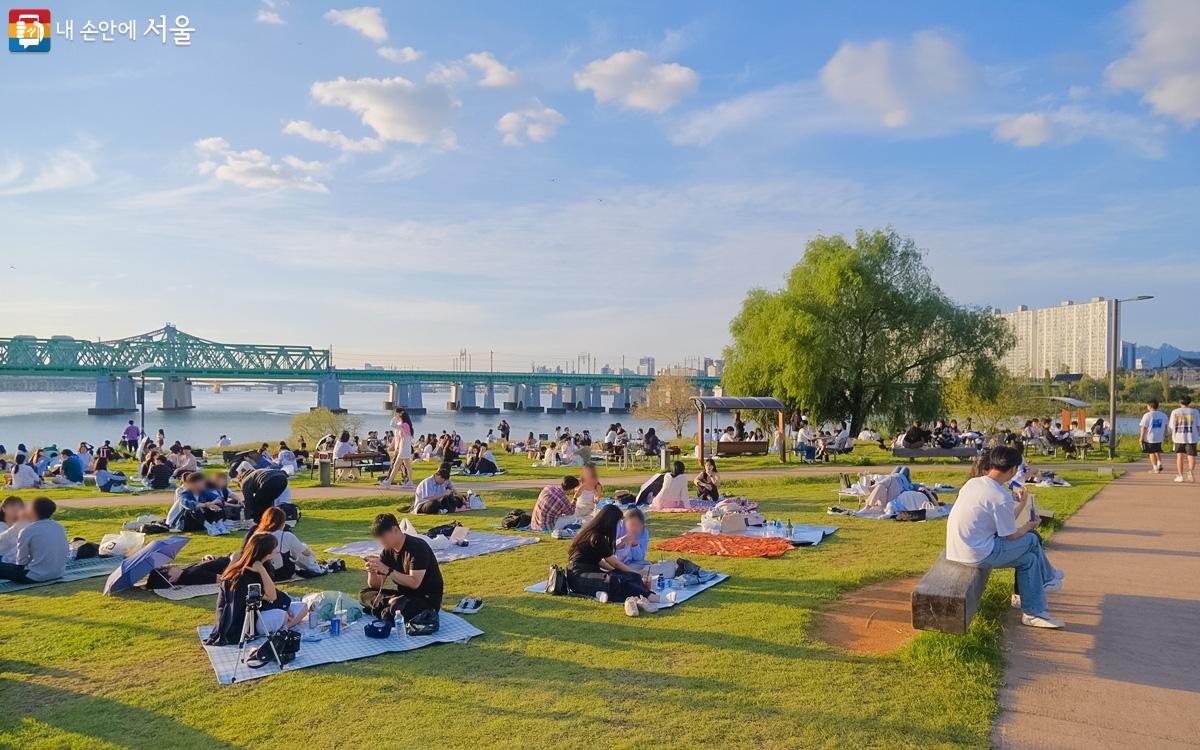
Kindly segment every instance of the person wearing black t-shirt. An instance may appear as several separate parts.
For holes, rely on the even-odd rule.
[[[616,556],[616,539],[617,527],[622,519],[622,513],[614,503],[603,507],[585,524],[572,541],[568,555],[567,576],[568,586],[573,593],[590,596],[603,592],[605,601],[616,603],[626,603],[627,614],[635,614],[639,605],[635,600],[632,613],[626,600],[643,598],[652,603],[658,601],[658,597],[647,586],[641,575],[620,561]]]
[[[367,587],[362,590],[360,596],[365,609],[377,617],[382,617],[399,611],[406,620],[429,609],[440,610],[444,589],[444,583],[439,565],[431,548],[423,538],[405,534],[394,515],[385,513],[376,516],[371,533],[384,547],[381,555],[367,559]]]

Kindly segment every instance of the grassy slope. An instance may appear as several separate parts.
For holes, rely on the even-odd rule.
[[[520,590],[565,556],[566,543],[547,539],[531,547],[446,565],[447,603],[469,593],[485,597],[486,607],[472,619],[487,635],[470,642],[304,670],[244,685],[219,687],[195,636],[195,626],[211,622],[211,597],[172,603],[144,591],[104,599],[99,578],[3,596],[0,616],[0,747],[226,748],[301,743],[309,747],[424,746],[616,747],[986,747],[999,673],[999,624],[1010,576],[994,575],[984,610],[967,637],[924,634],[898,654],[880,657],[847,655],[806,637],[812,614],[849,590],[879,579],[922,572],[942,548],[944,523],[904,524],[830,517],[823,510],[835,500],[832,477],[799,477],[746,482],[739,491],[761,501],[766,516],[843,527],[829,542],[776,560],[696,558],[701,564],[733,574],[730,580],[672,612],[630,620],[617,608],[579,599],[526,594]],[[316,549],[366,536],[367,521],[388,506],[376,500],[306,501],[298,533]],[[63,510],[69,533],[95,539],[137,513],[165,509],[155,505]],[[1095,475],[1070,475],[1074,488],[1041,491],[1038,502],[1066,516],[1103,485]],[[484,529],[511,507],[530,507],[533,492],[490,495],[491,509],[460,519]],[[353,560],[351,572],[288,588],[296,594],[327,587],[356,592],[364,577]],[[695,516],[657,516],[650,523],[655,539],[676,535],[695,522]],[[237,540],[196,536],[181,559],[232,549]],[[962,475],[921,471],[919,479],[957,481]]]

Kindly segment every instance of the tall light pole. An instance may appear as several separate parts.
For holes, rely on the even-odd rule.
[[[1120,361],[1122,346],[1119,328],[1120,324],[1120,307],[1123,302],[1141,301],[1153,299],[1153,295],[1141,295],[1134,297],[1114,300],[1113,313],[1109,381],[1109,457],[1111,461],[1116,458],[1118,437],[1116,426],[1117,412],[1117,371]]]

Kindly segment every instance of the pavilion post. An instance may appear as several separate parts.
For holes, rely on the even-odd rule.
[[[780,443],[779,457],[782,463],[787,463],[787,439],[784,432],[784,424],[785,422],[783,409],[777,412],[778,418],[777,422],[778,426],[778,436]]]
[[[697,408],[697,460],[703,465],[705,444],[704,437],[704,412],[703,408]]]

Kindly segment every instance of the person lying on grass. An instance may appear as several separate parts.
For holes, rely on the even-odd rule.
[[[381,555],[368,557],[366,561],[367,585],[360,593],[360,600],[366,610],[377,617],[394,621],[397,613],[407,620],[430,609],[440,610],[444,589],[444,583],[438,562],[430,546],[422,537],[404,534],[394,514],[384,513],[376,516],[372,526],[372,536],[382,545]]]
[[[617,557],[618,527],[622,520],[622,513],[614,504],[602,508],[585,524],[573,540],[568,553],[567,576],[568,586],[573,593],[593,597],[602,602],[623,603],[626,615],[637,616],[640,609],[650,613],[657,610],[658,597],[651,589],[648,581]]]
[[[293,602],[287,594],[277,589],[270,573],[269,562],[277,547],[277,539],[270,534],[254,534],[243,552],[220,576],[216,607],[217,624],[206,640],[206,645],[227,645],[239,642],[244,627],[249,584],[261,584],[262,607],[258,614],[258,632],[273,632],[283,628],[290,628],[303,621],[307,615],[308,606],[301,602]]]
[[[1064,624],[1049,615],[1046,594],[1061,589],[1061,575],[1048,562],[1043,551],[1040,538],[1035,532],[1040,520],[1036,517],[1021,521],[1016,520],[1013,497],[1008,486],[1022,466],[1022,452],[1010,446],[997,446],[990,451],[981,467],[983,475],[969,479],[963,486],[951,510],[947,523],[946,559],[977,568],[1015,568],[1024,625],[1043,628],[1062,628]]]

